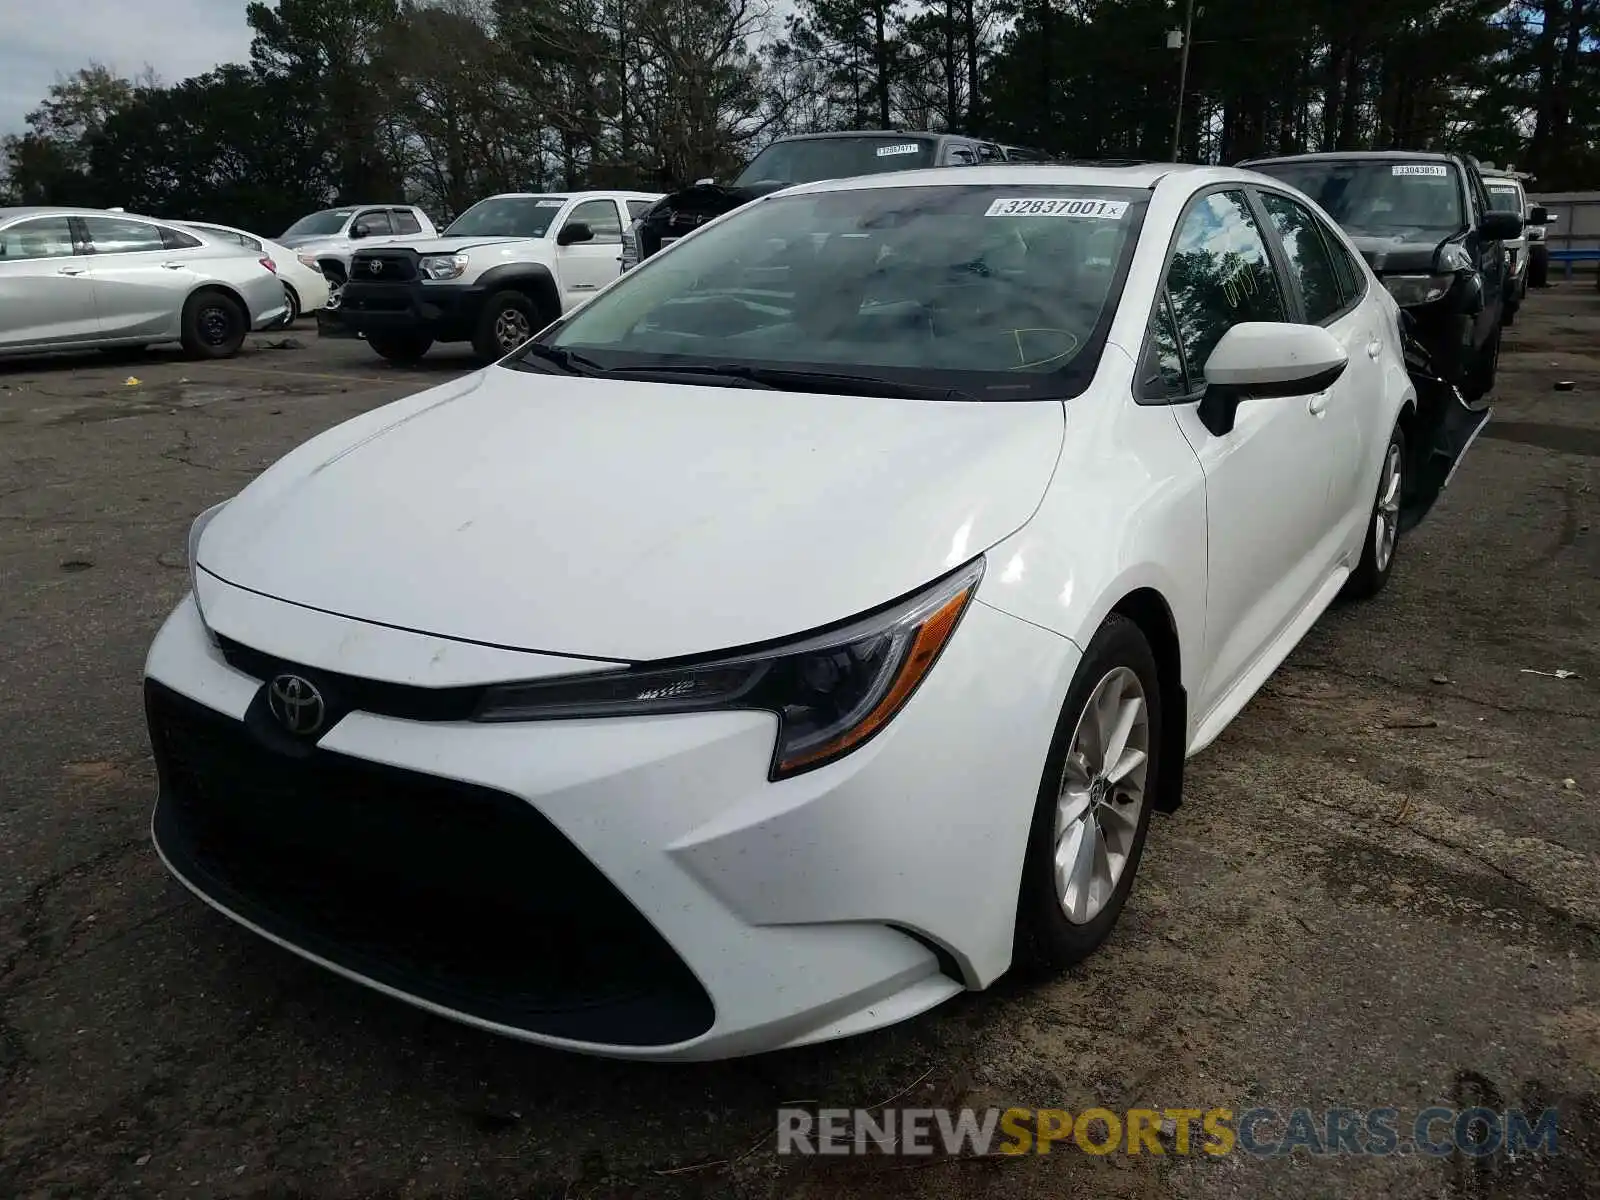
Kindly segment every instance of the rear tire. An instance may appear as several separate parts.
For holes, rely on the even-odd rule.
[[[422,359],[433,344],[433,337],[429,334],[409,332],[405,333],[379,332],[366,333],[366,339],[373,350],[386,360],[397,365],[412,365]]]
[[[1081,961],[1106,940],[1119,917],[1133,884],[1159,788],[1162,744],[1162,702],[1156,661],[1145,636],[1134,621],[1113,613],[1091,639],[1068,692],[1047,759],[1035,807],[1019,894],[1015,948],[1016,963],[1026,971],[1054,973]],[[1088,876],[1076,869],[1088,854]],[[1122,729],[1120,748],[1115,735],[1097,731]],[[1057,869],[1057,854],[1063,855],[1067,866]]]
[[[1340,593],[1345,599],[1360,600],[1373,597],[1387,584],[1400,548],[1400,505],[1404,496],[1407,446],[1404,430],[1396,424],[1386,449],[1359,561]]]
[[[181,340],[184,350],[190,357],[200,359],[222,359],[231,357],[239,351],[249,331],[249,320],[240,304],[230,294],[214,289],[204,289],[191,296],[184,306],[181,321]]]
[[[300,298],[292,285],[284,284],[285,297],[288,310],[280,323],[281,328],[290,329],[302,314]]]
[[[504,357],[526,342],[549,322],[543,318],[533,300],[519,292],[507,290],[492,294],[485,302],[472,341],[474,350],[480,359],[493,361]]]
[[[1463,390],[1469,403],[1475,404],[1490,394],[1495,386],[1503,333],[1503,324],[1496,326],[1490,341],[1479,354],[1478,361],[1473,368],[1467,385]]]

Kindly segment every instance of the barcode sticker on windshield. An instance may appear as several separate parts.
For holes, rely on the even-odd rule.
[[[906,143],[878,147],[876,151],[876,157],[885,157],[919,153],[920,145],[913,143]]]
[[[1447,176],[1448,172],[1447,167],[1441,164],[1397,164],[1392,167],[1392,175],[1397,176],[1416,176],[1439,177]]]
[[[540,200],[536,202],[536,207],[548,207],[559,208],[566,202],[563,200]]]
[[[1096,199],[1023,198],[1002,198],[994,200],[983,215],[990,217],[1025,217],[1029,216],[1080,217],[1103,219],[1120,219],[1127,210],[1128,202]]]

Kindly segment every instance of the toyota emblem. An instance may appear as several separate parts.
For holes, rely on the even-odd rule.
[[[384,269],[382,260],[373,259],[368,261],[367,266],[368,272],[374,275],[378,275],[382,273]]]
[[[317,733],[322,727],[326,718],[326,705],[320,691],[309,681],[297,675],[283,674],[274,678],[269,685],[268,702],[270,711],[286,731],[297,736],[308,736]]]

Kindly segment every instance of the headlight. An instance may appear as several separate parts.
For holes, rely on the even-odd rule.
[[[863,745],[897,714],[929,672],[952,635],[981,578],[984,561],[980,558],[911,598],[841,628],[782,646],[745,655],[490,688],[475,719],[498,722],[729,710],[768,710],[779,715],[779,732],[770,777],[776,779],[818,767]]]
[[[301,264],[311,269],[320,271],[320,266],[314,254],[304,253],[297,253],[296,257]]]
[[[1400,306],[1417,306],[1433,302],[1445,296],[1453,285],[1455,277],[1451,275],[1393,275],[1384,277],[1383,283]]]
[[[464,273],[469,260],[465,252],[452,255],[430,255],[422,257],[419,264],[419,269],[424,279],[439,281],[458,278]]]
[[[197,552],[202,534],[211,521],[216,517],[229,502],[225,500],[201,513],[192,523],[189,531],[187,543],[187,562],[191,591],[194,596],[196,606],[200,611],[202,623],[205,624],[204,611],[200,609],[199,590],[197,583]],[[215,640],[207,623],[206,625],[207,636]]]

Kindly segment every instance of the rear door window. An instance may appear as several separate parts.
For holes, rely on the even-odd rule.
[[[166,248],[162,230],[157,226],[138,221],[114,217],[86,216],[81,219],[86,229],[94,253],[101,255],[158,251]]]
[[[394,209],[392,213],[395,232],[402,234],[415,234],[421,232],[421,226],[416,216],[410,209]]]
[[[1344,309],[1346,300],[1335,265],[1312,213],[1299,203],[1279,194],[1264,192],[1260,194],[1263,206],[1277,232],[1292,274],[1298,282],[1308,323],[1321,324],[1332,319]]]

